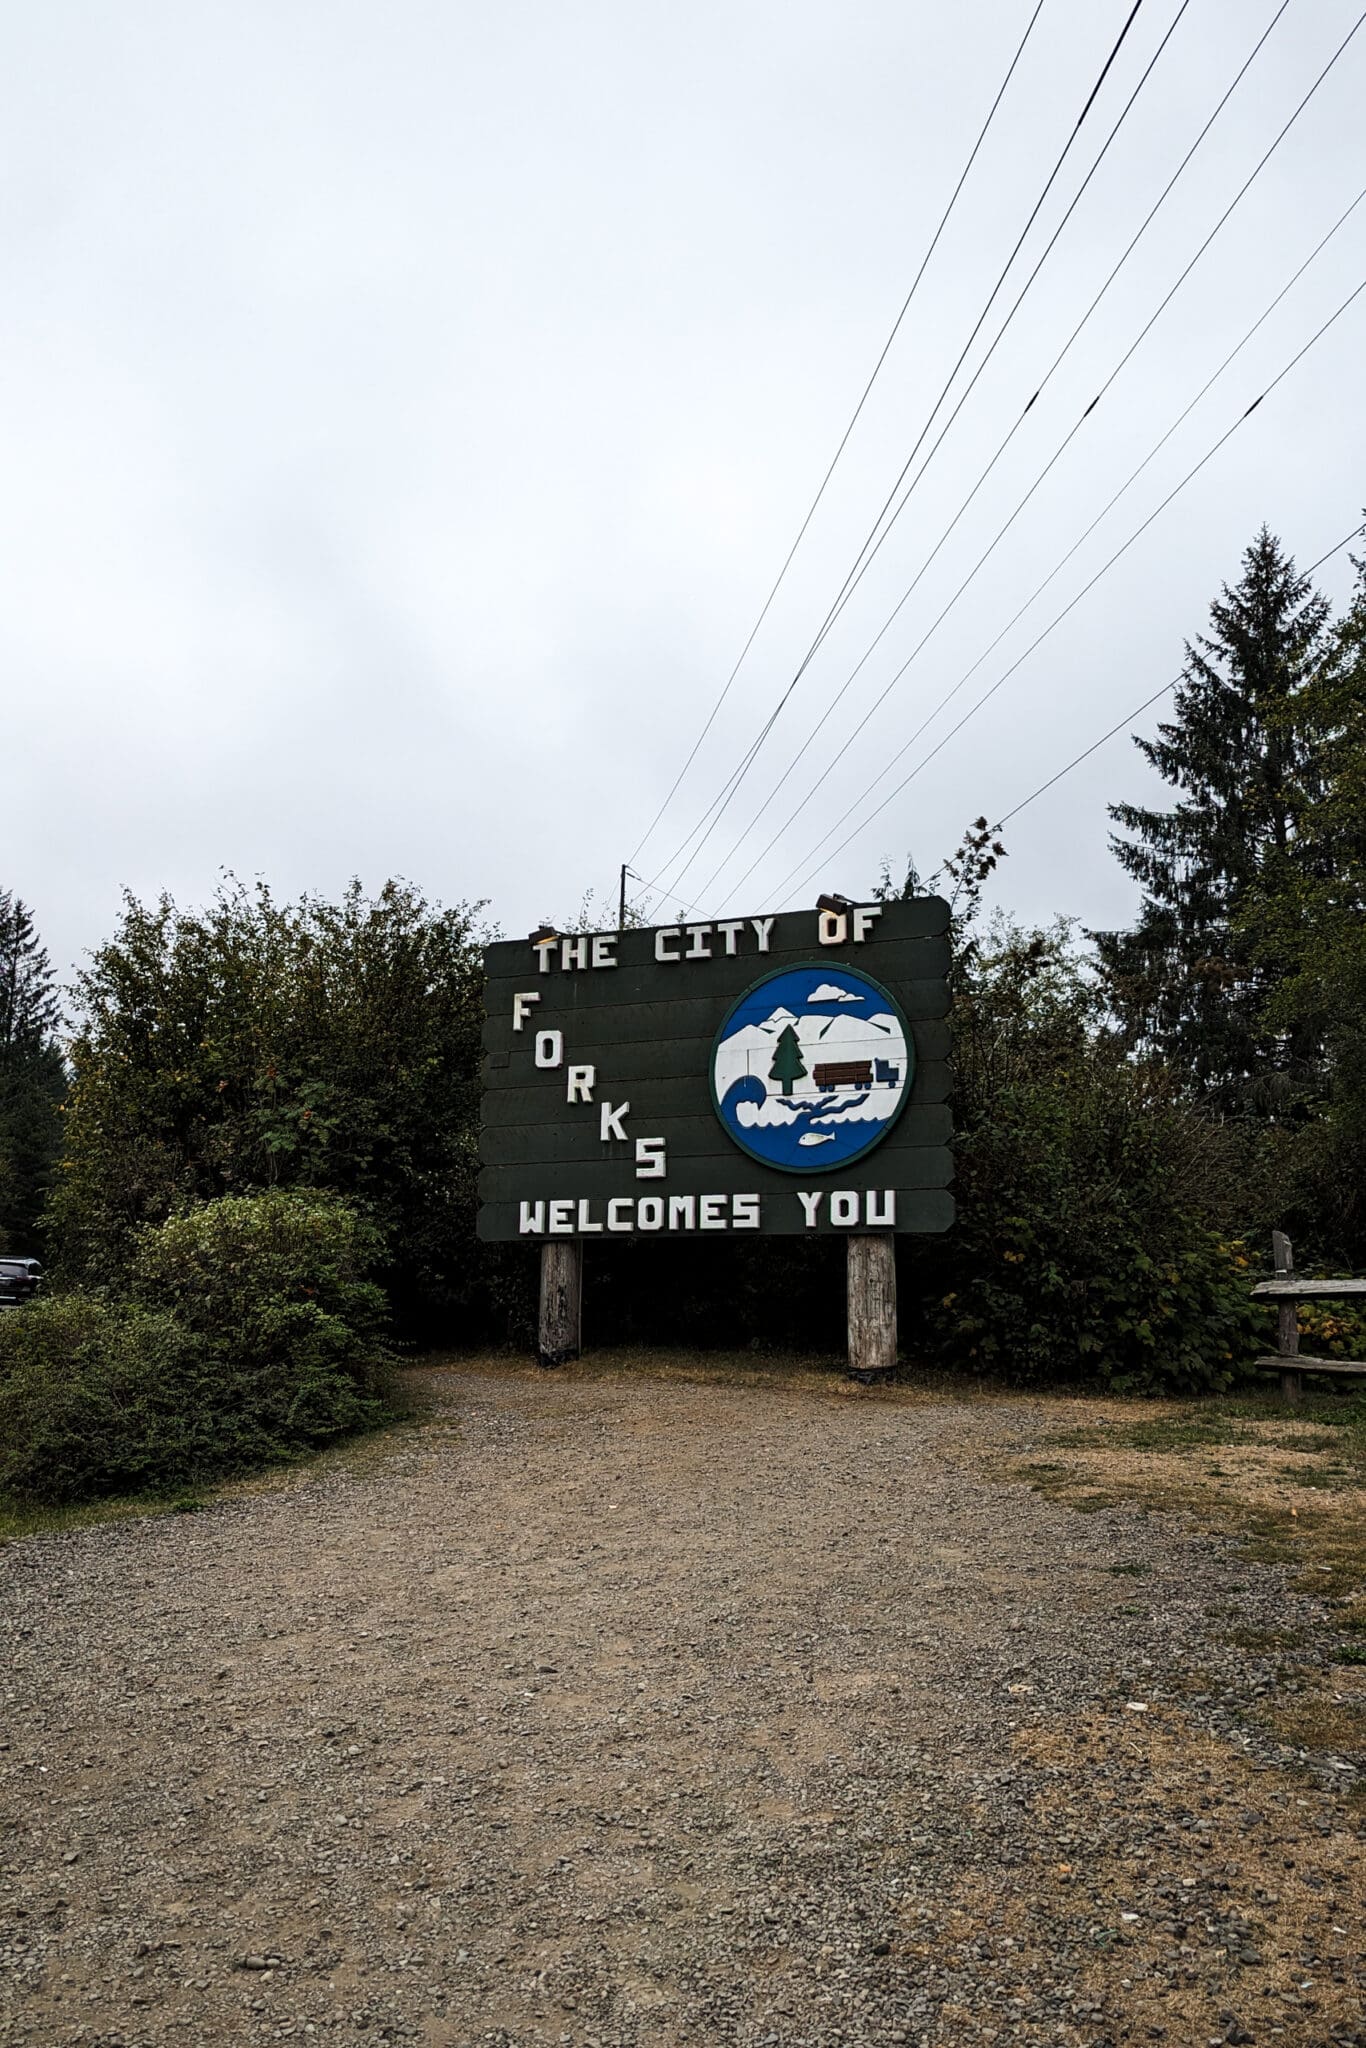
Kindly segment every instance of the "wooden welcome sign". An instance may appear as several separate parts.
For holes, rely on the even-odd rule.
[[[548,1363],[577,1352],[578,1262],[583,1243],[635,1236],[845,1234],[851,1241],[851,1329],[856,1271],[888,1279],[892,1232],[941,1232],[953,1221],[949,1046],[949,906],[929,897],[867,905],[836,903],[811,911],[598,934],[542,933],[487,948],[479,1236],[542,1245],[542,1356]],[[858,1370],[886,1370],[885,1340],[877,1361],[850,1357]]]

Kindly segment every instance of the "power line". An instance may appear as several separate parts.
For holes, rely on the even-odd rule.
[[[1091,166],[1021,288],[1013,304],[971,376],[880,535],[841,594],[818,635],[816,646],[822,644],[883,546],[914,491],[991,360],[1037,276],[1100,167],[1134,103],[1188,7],[1189,0],[1183,1],[1125,104]],[[1048,378],[1043,380],[1021,415],[1021,420],[1041,393]],[[1282,13],[1290,0],[1281,0]]]
[[[966,672],[909,737],[906,748],[913,744],[1032,606],[1167,443],[1366,197],[1365,187],[1356,196],[1146,455]],[[1078,431],[1075,425],[915,647],[865,714],[870,717],[889,695],[963,593]],[[737,891],[778,843],[847,751],[847,743],[832,759],[785,821],[728,892]],[[832,700],[829,710],[834,709],[854,679],[852,675]],[[703,897],[725,867],[724,861],[700,892]],[[813,742],[829,714],[828,710],[806,744]],[[872,783],[870,789],[890,771],[890,763]]]
[[[891,613],[839,690],[829,702],[816,725],[798,750],[739,838],[699,893],[705,897],[713,883],[739,850],[748,834],[792,774],[823,728],[865,665],[875,651],[981,489],[1010,444],[1029,413],[1110,288],[1125,263],[1128,259],[1280,19],[1291,0],[1280,0],[1280,5],[1214,109],[1209,116],[1136,232],[1059,352],[1056,355],[1028,401],[961,503],[957,511],[938,539]],[[1013,512],[1006,524],[998,533],[987,551],[974,566],[965,581],[950,600],[949,603],[932,624],[930,628],[914,650],[910,659],[919,653],[1023,508],[1034,491],[1044,480],[1084,422],[1104,394],[1104,389],[1108,389],[1109,382],[1113,382],[1113,376],[1080,417],[1047,466],[1036,479],[1030,491]],[[998,332],[991,349],[981,361],[971,381],[963,393],[922,466],[909,487],[890,523],[890,521],[877,545],[880,547],[903,510],[915,483],[917,483],[952,425],[973,386],[988,363],[992,352],[1004,333],[1006,326],[1009,324],[1009,317],[1013,317],[1013,314],[1018,308],[1023,291],[1012,310],[1011,316],[1009,316]],[[810,799],[826,779],[846,749],[841,749],[807,793],[798,809],[790,815],[753,865],[764,858],[780,837],[787,831],[797,813]],[[1186,271],[1171,290],[1175,291],[1223,224],[1223,219],[1227,218],[1227,212],[1196,254]],[[1181,17],[1178,13],[1147,69],[1150,71]],[[854,589],[874,557],[871,554],[856,578],[853,582],[839,608],[842,610],[849,596],[852,596]],[[1053,238],[1055,241],[1070,214],[1064,216]],[[1147,77],[1147,70],[1135,89],[1135,95]],[[1025,291],[1039,268],[1037,264],[1031,278],[1026,282]],[[898,670],[897,677],[904,673],[909,661]],[[1235,206],[1244,194],[1241,191],[1232,203]],[[1100,157],[1097,158],[1096,165],[1093,165],[1093,171],[1099,165]],[[1252,174],[1254,179],[1260,170],[1262,165]],[[753,869],[746,870],[746,877],[740,879],[743,881]],[[1292,121],[1298,116],[1300,109],[1297,109]],[[1112,130],[1111,141],[1116,131]],[[1123,368],[1123,361],[1117,368]],[[1159,315],[1163,307],[1158,308]],[[1078,200],[1082,193],[1077,194]],[[1044,256],[1049,252],[1045,249]],[[1118,369],[1113,374],[1118,375]],[[1132,95],[1129,104],[1132,104]],[[1073,206],[1076,204],[1076,200],[1073,201]],[[883,701],[880,697],[877,702]],[[1052,241],[1048,247],[1051,249]],[[877,708],[876,704],[871,709]],[[1273,144],[1273,150],[1277,145]],[[1168,300],[1172,294],[1168,294]],[[1124,110],[1127,114],[1128,108]]]
[[[1184,679],[1184,671],[1173,677],[1146,698],[1030,793],[997,819],[990,830],[997,832],[1046,793],[1149,709],[1179,686]],[[1358,524],[1307,567],[1303,573],[1310,577],[1329,560],[1366,534],[1366,524]],[[697,905],[684,905],[689,909],[697,909]]]
[[[946,381],[929,412],[912,449],[867,536],[831,608],[796,671],[761,730],[709,810],[663,864],[649,886],[663,878],[705,824],[701,839],[673,880],[676,887],[731,802],[768,735],[818,649],[829,626],[929,430],[1056,179],[1144,1],[1135,1],[1086,99],[1074,125]]]
[[[992,830],[997,831],[1054,786],[1154,704],[1174,690],[1184,680],[1184,672],[1171,679],[1039,786],[998,819]],[[1328,560],[1348,546],[1366,531],[1366,525],[1359,524],[1308,567],[1304,574],[1310,577]]]
[[[1181,479],[1170,492],[1004,672],[900,782],[835,848],[822,854],[822,862],[833,859],[893,801],[1000,688],[1152,524],[1340,318],[1366,289],[1365,277],[1349,295]],[[910,739],[824,837],[831,837],[914,742]],[[777,886],[782,889],[804,863],[799,863]],[[814,869],[799,886],[803,886],[819,871]]]
[[[673,785],[629,858],[636,859],[657,827],[702,746],[777,595],[886,360],[987,135],[1044,5],[1044,0],[1036,4],[901,307],[796,536],[733,667]]]

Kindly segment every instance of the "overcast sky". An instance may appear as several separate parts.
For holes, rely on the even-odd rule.
[[[30,901],[63,974],[113,927],[121,888],[200,902],[225,867],[293,893],[404,874],[440,900],[484,897],[507,932],[572,913],[589,887],[607,904],[724,684],[852,411],[1029,17],[1034,0],[726,1],[424,0],[51,0],[5,10],[0,62],[4,770],[0,880]],[[867,890],[884,858],[932,869],[977,812],[999,816],[1166,679],[1262,520],[1307,564],[1361,516],[1366,293],[906,791],[841,847],[863,812],[822,840],[1059,561],[1366,183],[1364,28],[999,547],[876,713],[870,708],[1104,382],[1358,15],[1357,0],[1291,0],[1242,84],[893,626],[775,798],[756,814],[953,516],[1280,2],[1191,0],[1122,129],[906,509],[693,865],[655,904],[750,912]],[[1034,34],[814,524],[692,770],[634,865],[654,880],[740,761],[821,624],[1073,126],[1132,0],[1044,0]],[[1366,275],[1364,202],[1128,492],[877,790],[877,803],[1054,617]],[[1026,918],[1125,919],[1133,896],[1107,849],[1106,801],[1152,792],[1136,751],[1121,736],[1014,822],[996,900]],[[962,389],[1181,3],[1146,1],[954,389]],[[1345,553],[1319,575],[1338,602],[1352,583]]]

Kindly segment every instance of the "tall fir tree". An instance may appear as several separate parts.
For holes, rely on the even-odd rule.
[[[1243,933],[1272,982],[1267,1020],[1271,1029],[1322,1050],[1304,1077],[1303,1099],[1314,1125],[1308,1132],[1297,1223],[1328,1256],[1358,1263],[1366,1259],[1366,1186],[1360,1166],[1366,1155],[1366,559],[1354,561],[1359,579],[1352,603],[1335,629],[1336,660],[1324,664],[1304,695],[1299,720],[1316,747],[1320,779],[1303,801],[1291,850],[1267,860],[1242,920]]]
[[[31,1254],[39,1242],[40,1222],[60,1147],[59,1105],[65,1092],[65,1066],[57,1040],[61,1014],[49,958],[36,933],[30,911],[16,895],[0,889],[0,1248]]]
[[[1294,861],[1298,825],[1321,785],[1321,765],[1311,723],[1302,714],[1307,692],[1333,657],[1328,605],[1264,525],[1244,555],[1242,580],[1211,606],[1211,631],[1188,644],[1173,717],[1151,742],[1134,736],[1137,747],[1181,797],[1170,811],[1119,803],[1110,813],[1130,837],[1112,837],[1114,853],[1144,891],[1139,917],[1131,930],[1094,934],[1114,1011],[1133,1046],[1167,1060],[1201,1098],[1228,1110],[1270,1109],[1285,1098],[1287,1077],[1309,1055],[1301,1034],[1278,1032],[1265,1021],[1272,970],[1244,931],[1242,913],[1267,864]]]

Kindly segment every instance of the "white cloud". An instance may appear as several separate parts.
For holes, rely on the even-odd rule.
[[[819,1002],[844,1002],[855,1003],[866,999],[861,995],[827,982],[812,990],[807,1000],[812,1003]]]

